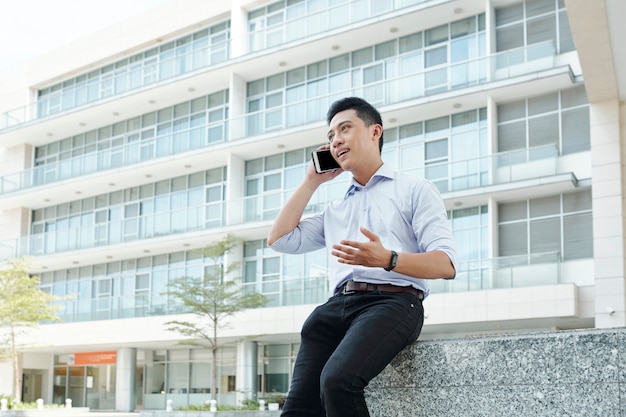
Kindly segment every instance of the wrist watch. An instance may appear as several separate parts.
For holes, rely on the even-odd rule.
[[[397,251],[391,250],[391,256],[389,265],[385,268],[384,268],[386,271],[390,271],[394,269],[396,266],[398,258],[398,253],[396,252]]]

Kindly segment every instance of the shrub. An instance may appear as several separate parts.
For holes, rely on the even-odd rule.
[[[6,399],[7,401],[7,405],[8,409],[13,409],[15,401],[13,397],[4,394],[0,394],[0,399]]]

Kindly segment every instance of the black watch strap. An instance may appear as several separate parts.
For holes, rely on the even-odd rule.
[[[397,251],[391,250],[391,256],[389,265],[385,268],[384,268],[386,271],[390,271],[394,269],[396,266],[398,258],[398,253],[396,252]]]

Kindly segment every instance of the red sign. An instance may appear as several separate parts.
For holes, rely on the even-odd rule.
[[[109,351],[107,352],[93,352],[73,353],[74,361],[73,365],[97,365],[112,364],[116,364],[116,351]]]

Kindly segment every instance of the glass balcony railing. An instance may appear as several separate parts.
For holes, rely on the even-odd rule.
[[[464,292],[504,288],[514,288],[557,284],[561,282],[560,272],[561,258],[560,253],[556,252],[502,257],[490,259],[469,260],[462,262],[454,280],[436,280],[428,282],[432,293]]]
[[[70,88],[66,88],[39,98],[37,102],[11,110],[0,115],[0,132],[5,129],[35,120],[43,119],[91,105],[99,101],[162,82],[168,82],[177,77],[224,62],[230,58],[230,40],[191,50],[184,53],[173,54],[169,52],[145,60],[130,66],[102,74],[97,78],[86,80]]]
[[[123,243],[156,237],[202,230],[209,230],[226,226],[236,226],[254,222],[273,220],[294,190],[269,192],[236,200],[209,203],[198,206],[188,206],[173,210],[145,214],[141,216],[90,224],[79,227],[58,229],[23,237],[18,239],[0,242],[0,259],[23,255],[39,256]],[[412,174],[424,177],[434,182],[442,193],[467,189],[526,179],[538,178],[556,174],[558,169],[558,152],[555,145],[506,152],[473,159],[430,165],[406,171]],[[317,213],[331,200],[338,197],[327,189],[334,184],[325,184],[313,196],[306,208],[306,213]]]
[[[77,294],[66,299],[55,303],[61,308],[57,315],[65,322],[73,322],[117,319],[163,315],[181,314],[186,312],[184,306],[162,293],[154,294],[146,292],[129,296],[102,296],[95,298],[80,298]],[[285,306],[308,304],[320,304],[329,297],[327,275],[322,276],[268,281],[242,284],[242,291],[264,293],[269,301],[266,307]]]
[[[424,69],[393,78],[356,86],[314,98],[293,102],[232,118],[228,122],[229,141],[239,140],[262,134],[300,126],[310,123],[319,122],[326,111],[334,101],[343,97],[354,96],[363,97],[378,108],[385,106],[470,87],[494,81],[498,81],[555,67],[556,50],[552,41],[548,41],[521,48],[503,52],[489,56],[451,64],[431,69]]]
[[[306,6],[305,2],[287,9],[286,16],[274,14],[270,22],[265,22],[265,25],[256,25],[254,21],[248,23],[253,28],[248,35],[248,51],[253,52],[258,51],[321,34],[325,34],[333,30],[344,28],[359,22],[396,11],[411,6],[428,3],[445,3],[451,1],[431,0],[388,0],[384,1],[376,0],[337,0],[334,5],[324,9],[306,14]],[[253,29],[257,26],[263,26],[258,29]]]
[[[171,50],[104,74],[97,78],[88,79],[72,88],[65,88],[56,93],[49,94],[30,105],[20,107],[0,114],[0,131],[32,121],[74,110],[108,98],[174,78],[221,63],[230,59],[233,40],[230,39],[222,42],[213,42],[210,46],[191,48],[184,50]],[[351,24],[398,10],[415,4],[434,2],[441,3],[443,0],[396,0],[384,2],[376,0],[354,0],[306,15],[286,19],[259,30],[253,30],[245,35],[247,42],[247,54],[326,32],[336,28],[346,28]]]
[[[331,94],[287,104],[223,121],[188,128],[175,132],[139,140],[126,144],[25,170],[0,177],[0,195],[110,169],[118,168],[194,150],[205,148],[227,141],[236,141],[271,132],[317,122],[334,100],[347,96],[362,96],[378,107],[424,97],[428,95],[467,87],[494,80],[554,67],[554,46],[550,41],[526,47],[433,70],[424,71],[392,79],[335,92]],[[437,72],[436,82],[429,76]]]
[[[200,125],[170,133],[133,140],[121,146],[116,146],[28,169],[0,177],[0,195],[83,176],[112,169],[131,166],[140,163],[212,146],[226,141],[226,133],[227,124],[223,121]]]
[[[455,280],[430,280],[429,285],[432,293],[466,292],[492,289],[515,288],[557,284],[561,282],[560,271],[561,258],[558,252],[545,253],[466,261],[461,263]],[[129,296],[104,296],[82,299],[77,296],[57,302],[60,307],[59,317],[66,322],[91,321],[178,314],[185,313],[184,307],[162,293],[152,294],[147,292]],[[246,283],[242,284],[242,291],[263,293],[268,299],[267,307],[276,307],[323,303],[329,296],[327,272],[314,277],[295,278]]]
[[[543,146],[510,151],[463,160],[437,163],[404,171],[431,180],[438,188],[441,193],[452,192],[493,185],[549,176],[558,174],[558,164],[559,152],[556,145],[545,145]]]

